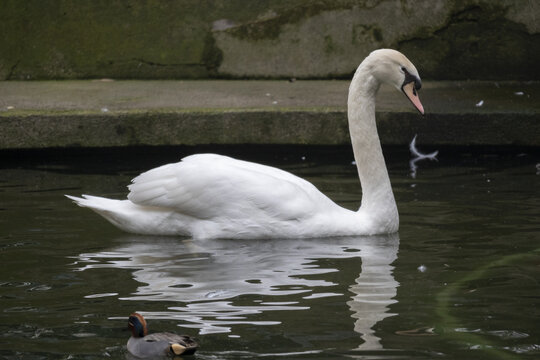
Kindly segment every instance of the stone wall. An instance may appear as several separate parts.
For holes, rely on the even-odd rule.
[[[417,65],[424,79],[448,80],[455,79],[540,80],[540,1],[520,0],[331,0],[221,0],[209,1],[187,0],[105,0],[83,1],[1,0],[0,8],[0,80],[99,78],[175,79],[188,78],[349,78],[363,58],[374,48],[389,47],[403,51]]]

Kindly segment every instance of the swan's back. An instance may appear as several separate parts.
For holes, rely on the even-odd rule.
[[[267,236],[281,228],[281,232],[287,227],[310,220],[314,215],[329,212],[339,207],[309,182],[287,172],[276,168],[213,154],[199,154],[185,157],[181,162],[165,165],[148,171],[135,178],[129,188],[128,199],[136,205],[170,209],[185,218],[184,222],[193,222],[198,231],[203,230],[207,235],[199,235],[208,238],[216,225],[236,233],[229,236],[238,237],[240,232],[245,232],[247,237],[251,233],[263,233]]]

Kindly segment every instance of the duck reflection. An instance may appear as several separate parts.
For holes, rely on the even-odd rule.
[[[99,268],[116,268],[132,270],[133,278],[141,284],[131,296],[120,299],[176,302],[180,305],[170,307],[164,312],[141,312],[145,317],[156,319],[178,319],[185,326],[199,329],[199,334],[230,332],[233,325],[238,324],[273,325],[281,322],[251,320],[250,315],[269,311],[308,310],[310,299],[345,295],[332,292],[332,287],[343,285],[354,294],[347,304],[354,320],[354,330],[360,334],[364,342],[359,346],[360,350],[377,350],[382,348],[373,330],[374,325],[393,314],[389,312],[389,305],[394,303],[398,284],[392,276],[392,263],[397,257],[399,238],[397,234],[392,235],[352,237],[322,239],[257,241],[221,240],[194,241],[171,238],[128,236],[117,239],[117,246],[107,251],[80,254],[75,264],[76,270],[83,271]],[[321,262],[321,259],[345,259],[358,258],[358,275],[353,285],[337,284],[323,275],[341,270]],[[241,303],[233,300],[243,296]]]

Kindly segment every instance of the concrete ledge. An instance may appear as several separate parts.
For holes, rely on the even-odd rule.
[[[66,81],[62,82],[0,82],[0,149],[31,149],[50,148],[233,144],[344,145],[349,143],[346,109],[348,81],[298,81],[293,83],[281,81]],[[416,113],[401,94],[392,89],[382,88],[379,95],[377,120],[381,141],[385,144],[400,145],[409,143],[414,135],[419,134],[422,144],[445,145],[505,145],[540,146],[540,83],[446,82],[427,82],[420,94],[427,112],[424,118]]]

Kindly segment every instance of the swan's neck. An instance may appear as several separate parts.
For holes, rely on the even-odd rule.
[[[375,99],[380,83],[370,74],[369,67],[362,63],[356,72],[349,89],[348,110],[349,126],[354,155],[362,189],[362,201],[359,213],[362,218],[368,220],[369,224],[375,227],[376,231],[387,232],[397,231],[399,224],[399,219],[397,209],[376,126],[375,115]]]

